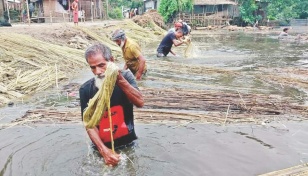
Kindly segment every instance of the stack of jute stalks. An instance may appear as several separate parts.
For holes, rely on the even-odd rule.
[[[83,58],[83,51],[63,46],[60,46],[44,42],[33,38],[29,36],[12,33],[0,33],[0,59],[1,63],[0,74],[1,83],[0,98],[0,106],[12,100],[13,99],[20,98],[24,95],[30,94],[40,90],[44,90],[52,86],[58,86],[59,81],[67,78],[67,75],[72,73],[77,68],[86,66],[86,62]]]
[[[114,151],[113,135],[112,132],[113,131],[112,127],[112,123],[110,107],[110,101],[119,72],[118,71],[119,69],[114,63],[110,62],[107,64],[107,68],[104,74],[104,80],[102,86],[92,99],[89,100],[88,106],[85,111],[83,115],[84,120],[84,125],[88,128],[92,128],[98,125],[104,112],[107,111],[110,125],[110,130],[112,149]]]

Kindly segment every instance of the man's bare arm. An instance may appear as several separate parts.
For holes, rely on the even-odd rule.
[[[112,152],[112,150],[105,146],[103,142],[102,141],[99,136],[99,132],[97,128],[98,127],[95,127],[90,129],[86,129],[89,136],[92,141],[96,146],[97,147],[99,152],[103,157],[105,161],[105,164],[108,165],[116,166],[120,160],[120,155],[117,154]]]
[[[142,75],[144,71],[146,61],[144,57],[142,56],[144,55],[140,55],[138,58],[139,62],[139,68],[137,73],[136,74],[136,78],[137,80],[141,80]]]
[[[171,53],[175,56],[177,55],[171,50],[170,49],[170,53]]]
[[[174,46],[179,46],[183,44],[185,42],[174,39],[173,42]]]
[[[121,73],[119,73],[117,80],[117,84],[123,91],[127,97],[130,101],[131,102],[138,107],[143,107],[144,103],[143,97],[141,93],[135,88],[123,77]]]
[[[123,69],[126,70],[127,70],[127,64],[125,62]]]

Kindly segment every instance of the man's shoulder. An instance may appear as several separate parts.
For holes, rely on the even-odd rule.
[[[79,90],[85,90],[90,88],[92,84],[93,86],[94,82],[94,78],[91,78],[91,79],[82,84]]]
[[[134,48],[135,47],[139,48],[139,44],[134,40],[130,38],[127,38],[127,45],[128,43],[127,47]]]
[[[129,70],[121,70],[121,73],[122,75],[125,79],[134,78],[134,77],[133,73]]]
[[[175,31],[173,32],[171,32],[166,35],[166,37],[172,38],[175,37]]]
[[[175,32],[175,28],[171,28],[168,30],[168,34],[172,32],[174,33]]]

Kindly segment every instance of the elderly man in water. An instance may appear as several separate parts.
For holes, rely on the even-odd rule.
[[[137,138],[134,128],[134,121],[133,106],[142,107],[144,103],[143,97],[138,88],[133,74],[127,70],[119,70],[116,82],[110,101],[111,116],[113,124],[113,131],[114,147],[116,148],[129,145]],[[79,91],[81,108],[82,120],[84,120],[84,112],[88,105],[90,99],[93,98],[98,91],[100,89],[105,78],[104,74],[106,70],[108,62],[113,62],[114,60],[110,48],[102,44],[95,44],[88,48],[85,53],[85,58],[95,77],[87,81],[81,86]],[[86,128],[88,134],[93,143],[103,157],[107,165],[114,166],[118,164],[120,157],[117,153],[113,153],[111,149],[112,142],[110,134],[109,119],[103,115],[99,124],[93,128]]]

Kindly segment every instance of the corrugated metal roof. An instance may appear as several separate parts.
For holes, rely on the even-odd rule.
[[[194,0],[194,5],[217,5],[226,4],[233,5],[237,5],[237,3],[233,1],[227,0]]]

